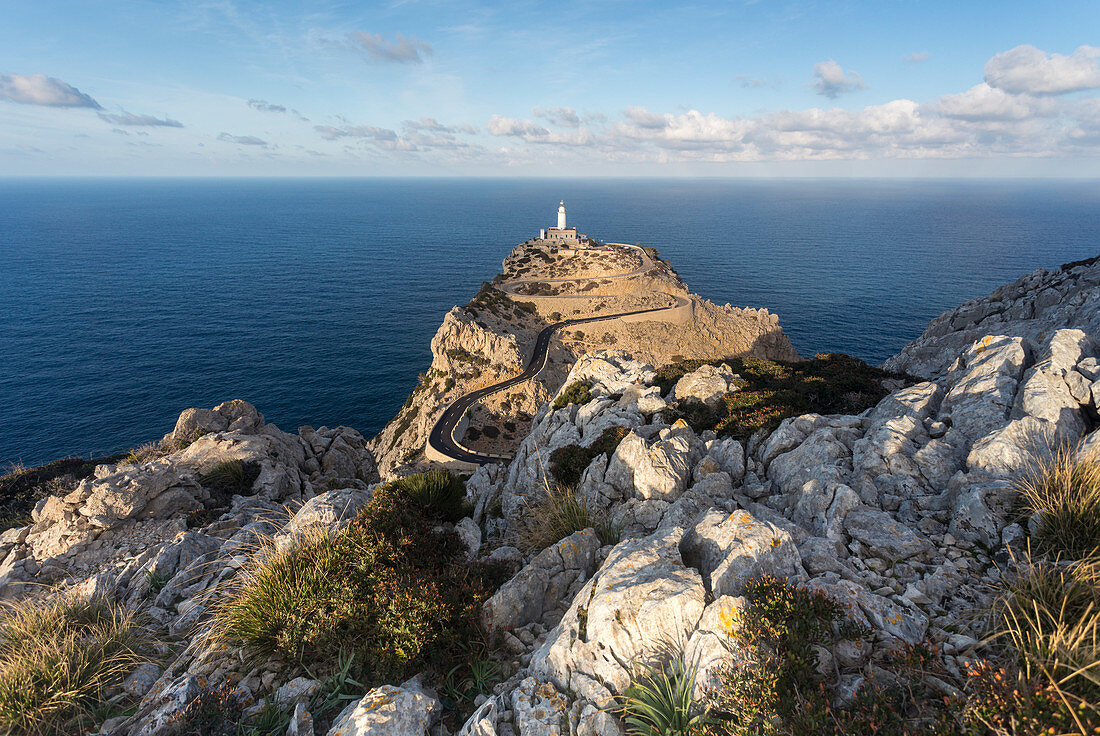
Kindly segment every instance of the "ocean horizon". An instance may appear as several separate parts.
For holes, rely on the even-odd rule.
[[[0,178],[0,356],[0,463],[36,464],[68,455],[105,455],[149,442],[170,431],[180,410],[236,398],[248,399],[279,427],[292,431],[301,424],[346,424],[371,437],[393,416],[430,362],[429,341],[449,307],[464,303],[495,273],[511,248],[551,224],[557,201],[565,199],[571,224],[597,238],[655,246],[696,293],[719,304],[769,308],[801,354],[845,352],[877,364],[919,335],[930,319],[1039,267],[1051,268],[1100,253],[1100,182],[1093,180],[713,179],[221,178]]]

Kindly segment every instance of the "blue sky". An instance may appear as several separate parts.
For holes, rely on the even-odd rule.
[[[0,175],[118,175],[893,176],[1100,176],[1100,2],[741,2],[433,2],[412,0],[358,3],[134,0],[4,2],[0,2]]]

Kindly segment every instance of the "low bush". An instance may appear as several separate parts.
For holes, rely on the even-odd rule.
[[[836,707],[824,677],[818,671],[818,648],[830,646],[845,638],[857,638],[869,633],[847,620],[842,605],[822,594],[791,585],[765,575],[749,582],[744,593],[749,603],[730,632],[748,656],[745,662],[726,662],[720,671],[721,685],[710,695],[712,719],[707,734],[738,736],[773,734],[837,736],[908,736],[912,734],[960,734],[958,723],[943,694],[929,685],[933,678],[946,677],[933,650],[922,646],[908,647],[879,662],[880,668],[889,673],[889,678],[867,680],[844,708]]]
[[[426,517],[451,522],[459,521],[470,510],[465,500],[465,489],[462,481],[443,468],[407,476],[378,487],[375,492],[379,502],[390,498],[405,499],[414,503],[417,511]]]
[[[524,525],[517,531],[516,540],[518,546],[528,552],[537,552],[550,546],[576,532],[593,528],[602,544],[617,543],[620,533],[604,512],[581,500],[573,488],[548,485],[542,495],[530,505],[525,515]]]
[[[0,614],[0,733],[25,734],[82,733],[98,720],[114,691],[130,671],[145,659],[140,652],[147,642],[146,632],[131,612],[100,599],[68,595],[45,601],[29,599],[7,604]]]
[[[567,386],[558,396],[553,403],[553,407],[555,410],[563,408],[568,405],[573,404],[583,405],[592,400],[589,384],[582,381],[575,381]]]
[[[1078,559],[1100,552],[1100,460],[1095,453],[1084,457],[1077,448],[1062,445],[1039,457],[1031,467],[1022,474],[1016,485],[1026,510],[1037,519],[1038,525],[1035,539],[1040,552]]]
[[[884,379],[905,377],[887,372],[844,354],[820,354],[809,360],[798,362],[774,361],[751,357],[729,359],[720,361],[684,360],[664,366],[657,371],[656,381],[665,395],[680,378],[707,363],[715,365],[725,362],[741,377],[739,389],[726,395],[721,405],[713,409],[698,402],[688,402],[674,409],[666,410],[664,418],[670,423],[681,417],[697,432],[712,429],[723,435],[746,439],[759,429],[772,429],[785,418],[811,412],[826,414],[857,414],[876,404],[890,392],[883,384]]]
[[[335,532],[318,534],[286,550],[262,549],[227,591],[215,615],[215,634],[223,641],[242,644],[260,654],[278,654],[295,658],[315,674],[334,670],[343,657],[354,656],[355,666],[352,675],[366,686],[399,681],[429,666],[444,672],[462,657],[461,646],[481,638],[479,624],[480,606],[500,581],[496,568],[465,563],[466,550],[456,533],[442,529],[439,522],[454,518],[461,503],[454,480],[441,471],[423,476],[412,476],[378,487],[366,508],[347,526]]]
[[[630,431],[627,427],[615,426],[605,429],[599,438],[589,447],[574,445],[565,446],[552,451],[549,461],[549,471],[559,483],[568,486],[575,486],[579,481],[584,471],[595,458],[602,454],[611,455]]]

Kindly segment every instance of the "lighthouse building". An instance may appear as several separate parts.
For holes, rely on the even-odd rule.
[[[571,228],[566,226],[566,210],[563,199],[557,211],[557,226],[548,229],[540,230],[540,238],[556,242],[566,246],[577,247],[585,236],[578,234],[576,227]]]

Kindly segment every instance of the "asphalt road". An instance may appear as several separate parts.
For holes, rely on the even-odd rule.
[[[533,378],[545,367],[550,340],[554,332],[570,326],[614,319],[639,314],[663,311],[685,305],[690,301],[684,297],[674,297],[675,303],[669,307],[652,308],[595,317],[567,320],[550,325],[539,332],[531,359],[522,373],[503,382],[471,392],[454,401],[443,413],[431,430],[428,442],[433,449],[456,460],[482,465],[501,461],[499,457],[467,451],[459,446],[453,439],[452,433],[467,409],[482,398]]]

